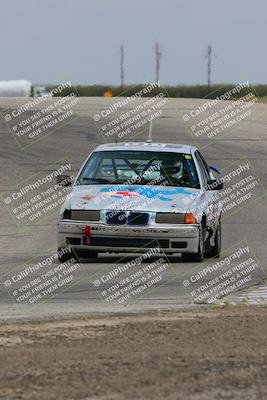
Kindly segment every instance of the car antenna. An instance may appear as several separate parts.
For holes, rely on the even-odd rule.
[[[150,122],[148,137],[147,141],[145,142],[150,143],[152,142],[152,134],[153,130],[152,132],[153,124],[153,117]]]

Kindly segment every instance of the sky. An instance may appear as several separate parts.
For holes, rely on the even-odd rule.
[[[145,83],[155,81],[155,43],[159,42],[162,53],[160,72],[160,81],[162,85],[195,84],[205,84],[207,80],[207,60],[205,56],[209,43],[213,50],[211,83],[226,83],[239,82],[248,80],[252,83],[267,83],[267,55],[266,46],[267,0],[100,0],[0,0],[0,18],[1,48],[0,80],[26,79],[36,84],[56,83],[69,80],[74,84],[109,84],[118,85],[120,81],[120,45],[123,44],[125,49],[125,84]]]

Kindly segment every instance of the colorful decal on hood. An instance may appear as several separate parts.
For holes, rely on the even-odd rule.
[[[158,199],[162,201],[172,201],[172,198],[166,197],[174,195],[178,194],[196,195],[196,193],[182,187],[180,187],[173,189],[166,190],[162,189],[152,188],[148,186],[135,186],[131,187],[125,187],[125,190],[121,190],[117,191],[116,187],[112,187],[102,188],[100,192],[107,195],[111,197],[118,198],[137,196],[143,196],[149,199]]]
[[[95,197],[88,195],[86,195],[82,197],[82,199],[88,201],[93,199]]]

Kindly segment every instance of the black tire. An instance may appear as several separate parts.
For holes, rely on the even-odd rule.
[[[182,258],[184,262],[202,262],[205,256],[205,252],[204,235],[205,232],[203,228],[202,228],[199,234],[199,239],[198,252],[196,253],[184,253],[182,254]]]
[[[76,262],[77,260],[77,258],[74,252],[73,251],[69,252],[67,252],[63,254],[62,253],[63,248],[59,249],[58,250],[58,259],[60,263],[63,263],[72,260],[72,262]]]
[[[209,252],[207,253],[207,257],[210,258],[214,257],[218,258],[220,257],[221,249],[221,220],[219,220],[219,221],[215,236],[215,245],[213,246],[209,246]]]

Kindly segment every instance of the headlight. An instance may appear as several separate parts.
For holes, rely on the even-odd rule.
[[[72,220],[85,221],[99,221],[100,219],[100,211],[98,210],[72,210],[71,213],[71,218]]]
[[[185,223],[185,214],[181,213],[170,213],[158,212],[156,215],[155,221],[156,223],[167,224],[181,224]]]
[[[84,222],[91,221],[99,221],[100,219],[100,211],[98,210],[73,210],[65,209],[62,216],[62,219],[68,219],[80,221],[86,221]]]

